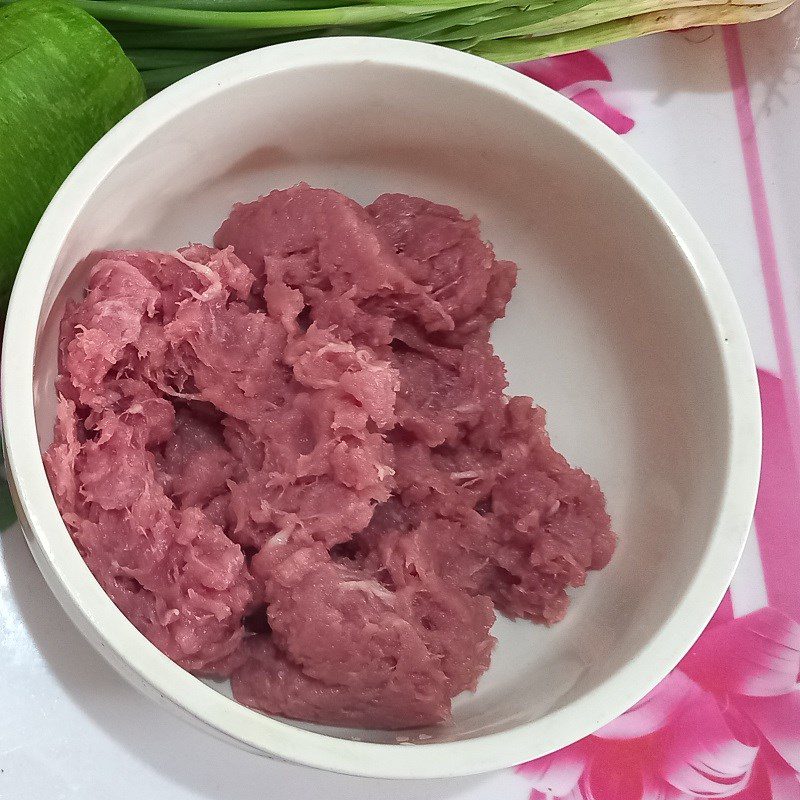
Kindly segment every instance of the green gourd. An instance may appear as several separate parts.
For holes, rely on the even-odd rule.
[[[0,317],[4,314],[12,284],[28,241],[45,208],[74,166],[102,135],[146,97],[141,77],[115,40],[102,25],[77,6],[58,0],[22,0],[0,9]]]

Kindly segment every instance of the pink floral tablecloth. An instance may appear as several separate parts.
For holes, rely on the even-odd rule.
[[[503,800],[622,800],[736,797],[742,800],[800,800],[800,384],[797,379],[800,351],[800,10],[746,28],[675,33],[519,66],[520,71],[570,97],[623,136],[667,179],[699,221],[724,265],[742,307],[759,369],[764,425],[762,478],[754,524],[739,571],[713,620],[679,667],[639,704],[591,737],[548,757],[491,775],[443,781],[387,782],[330,775],[245,754],[192,729],[141,698],[110,670],[71,626],[37,572],[18,529],[2,534],[0,568],[0,800],[139,800],[293,800],[297,798]]]

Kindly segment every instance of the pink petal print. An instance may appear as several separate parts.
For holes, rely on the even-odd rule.
[[[652,753],[639,753],[634,749],[613,755],[608,758],[595,758],[580,782],[580,800],[678,800],[680,793],[674,788],[652,773]]]
[[[515,65],[514,69],[555,90],[559,91],[576,83],[586,81],[611,81],[611,75],[605,63],[596,55],[590,51],[581,51],[576,53],[554,56]]]
[[[758,728],[763,736],[786,763],[796,772],[800,772],[800,688],[780,696],[754,698],[742,697],[736,698],[736,705],[746,713]]]
[[[768,777],[768,781],[770,796],[775,800],[800,800],[800,776],[792,769],[782,763],[769,764],[766,769]],[[752,800],[760,800],[760,798],[755,798]]]
[[[637,738],[651,734],[663,727],[671,717],[681,708],[683,704],[701,693],[699,687],[688,677],[680,671],[674,671],[669,675],[638,703],[619,717],[596,732],[595,736],[599,738],[621,740]]]
[[[800,594],[797,583],[797,576],[800,569],[800,548],[797,544],[800,533],[800,465],[789,434],[792,429],[792,415],[789,400],[791,394],[789,383],[764,369],[758,369],[758,376],[762,408],[763,442],[762,469],[755,515],[755,521],[769,604],[800,620]]]
[[[759,736],[753,725],[740,714],[732,709],[723,713],[712,695],[706,693],[686,706],[670,727],[670,734],[664,743],[662,752],[661,773],[664,779],[675,788],[691,797],[718,798],[731,797],[744,789],[748,784],[758,750]]]
[[[601,121],[618,134],[626,134],[635,126],[634,120],[624,114],[606,102],[596,89],[587,89],[570,96],[571,99]]]
[[[642,800],[644,788],[641,772],[632,768],[621,769],[615,764],[610,764],[600,759],[595,759],[580,784],[583,796],[587,800]]]
[[[759,697],[785,694],[795,689],[800,671],[800,625],[778,610],[766,607],[721,625],[708,627],[681,664],[681,669],[706,688],[716,692],[725,692]]]
[[[726,591],[723,599],[711,619],[708,625],[720,624],[729,621],[734,618],[732,602],[730,591]]]
[[[518,766],[515,770],[531,779],[533,784],[532,799],[537,791],[549,797],[561,797],[569,794],[575,787],[588,762],[588,740],[582,740],[570,746],[551,754]]]

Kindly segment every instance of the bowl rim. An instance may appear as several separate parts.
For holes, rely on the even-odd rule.
[[[74,622],[101,653],[133,684],[220,736],[256,752],[323,769],[370,777],[397,778],[455,777],[509,767],[564,747],[595,731],[641,699],[679,662],[711,617],[730,582],[750,528],[759,476],[761,444],[760,406],[755,366],[742,316],[721,265],[689,212],[661,179],[618,135],[561,95],[512,70],[471,55],[423,43],[368,37],[334,37],[274,45],[227,59],[187,77],[145,102],[108,132],[75,167],[46,210],[25,253],[10,300],[2,353],[2,411],[6,456],[18,510],[30,547],[51,589]],[[690,272],[712,322],[723,369],[729,422],[724,482],[711,539],[689,585],[666,622],[631,661],[582,697],[527,724],[466,740],[416,745],[371,743],[338,738],[299,727],[241,706],[190,675],[155,648],[128,622],[92,576],[72,542],[56,506],[41,459],[34,412],[33,371],[39,315],[55,259],[80,211],[111,170],[148,136],[179,113],[237,84],[294,69],[360,63],[428,71],[502,94],[509,100],[549,119],[611,165],[668,228]]]

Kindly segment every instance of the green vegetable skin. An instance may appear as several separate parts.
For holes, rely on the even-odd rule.
[[[54,0],[23,0],[0,9],[0,315],[4,313],[17,268],[33,230],[53,195],[78,161],[102,135],[146,97],[142,79],[113,37],[90,15],[71,4]]]

